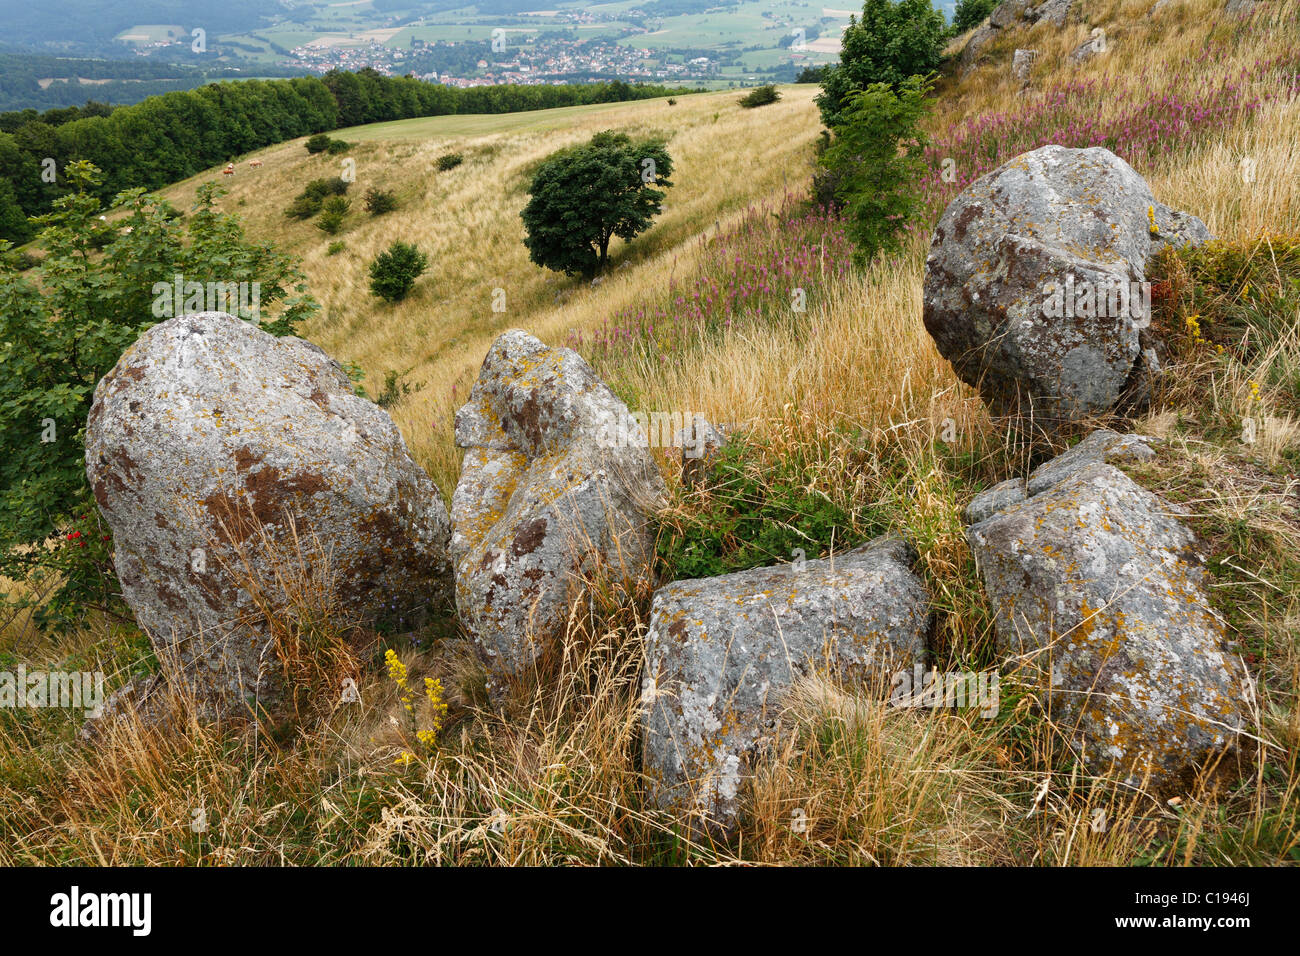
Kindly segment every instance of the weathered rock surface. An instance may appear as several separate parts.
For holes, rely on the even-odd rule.
[[[457,607],[462,623],[479,646],[497,691],[503,675],[522,673],[546,646],[562,637],[572,604],[580,595],[586,579],[599,568],[612,579],[629,581],[649,576],[652,547],[646,520],[661,502],[665,489],[648,451],[646,436],[624,405],[575,351],[548,347],[526,332],[512,330],[499,337],[488,353],[469,399],[456,415],[456,443],[467,450],[451,508]]]
[[[1098,28],[1092,31],[1092,35],[1076,47],[1070,54],[1070,60],[1075,63],[1083,63],[1100,54],[1107,52],[1109,48],[1103,32]]]
[[[1113,433],[1098,435],[1033,473],[1028,496],[966,529],[995,614],[999,651],[1041,685],[1053,721],[1065,731],[1090,773],[1115,772],[1130,785],[1146,784],[1156,791],[1176,791],[1221,753],[1228,753],[1219,771],[1231,772],[1249,729],[1253,685],[1239,656],[1226,647],[1224,624],[1209,605],[1194,535],[1173,516],[1174,508],[1103,460],[1109,456],[1139,456],[1151,450],[1139,440],[1117,442]]]
[[[1035,468],[1026,480],[1013,478],[1002,482],[974,496],[963,513],[967,524],[975,524],[996,513],[1050,488],[1084,466],[1096,462],[1136,462],[1150,460],[1155,454],[1149,443],[1154,443],[1157,439],[1133,434],[1123,435],[1112,430],[1103,428],[1095,431],[1070,449]]]
[[[97,385],[86,433],[87,477],[114,535],[116,568],[127,602],[154,642],[170,680],[180,677],[207,712],[246,715],[252,705],[274,712],[278,702],[277,667],[264,617],[247,587],[250,579],[260,582],[262,603],[273,612],[287,605],[276,572],[299,557],[311,574],[333,574],[343,614],[364,620],[391,612],[410,615],[450,600],[447,514],[436,486],[410,457],[399,431],[385,411],[356,394],[343,369],[316,346],[295,338],[276,338],[225,313],[198,313],[166,320],[144,333]]]
[[[1039,4],[1029,0],[1005,0],[990,13],[988,18],[971,36],[963,48],[959,58],[959,65],[964,73],[975,65],[981,54],[998,35],[1000,31],[1029,26],[1042,22],[1060,28],[1068,22],[1074,0],[1045,0]]]
[[[1022,83],[1028,83],[1032,66],[1038,55],[1038,51],[1029,49],[1015,49],[1013,56],[1011,70],[1013,77]]]
[[[1164,243],[1200,242],[1211,237],[1201,221],[1157,203],[1144,180],[1125,162],[1103,148],[1074,149],[1048,145],[1017,157],[973,183],[948,206],[933,235],[924,287],[924,324],[962,380],[976,387],[995,414],[1015,417],[1049,434],[1078,419],[1109,412],[1127,401],[1140,401],[1148,384],[1144,368],[1145,328],[1149,323],[1149,297],[1141,293],[1147,258]]]
[[[884,538],[832,558],[751,570],[712,578],[676,582],[656,592],[647,638],[642,700],[645,708],[644,765],[659,805],[696,812],[701,828],[725,832],[735,825],[739,786],[772,736],[784,693],[798,677],[823,668],[847,679],[879,678],[922,661],[931,625],[927,593],[912,568],[914,553],[901,539]]]

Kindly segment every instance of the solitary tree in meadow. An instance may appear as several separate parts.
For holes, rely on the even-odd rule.
[[[658,186],[671,186],[672,161],[661,140],[650,138],[635,140],[623,133],[608,131],[598,133],[589,143],[555,152],[536,172],[529,191],[531,198],[521,214],[528,234],[524,241],[534,263],[570,275],[595,276],[605,269],[611,239],[615,236],[630,241],[649,227],[654,216],[660,215],[665,194]]]

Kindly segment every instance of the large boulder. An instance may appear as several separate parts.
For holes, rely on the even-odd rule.
[[[448,517],[437,487],[411,458],[399,431],[385,411],[357,394],[343,369],[316,346],[295,338],[276,338],[226,313],[197,313],[170,319],[146,331],[97,385],[86,432],[86,472],[101,511],[113,531],[116,569],[125,599],[153,641],[170,680],[179,677],[207,713],[248,715],[252,707],[274,713],[279,702],[278,669],[267,620],[291,602],[281,583],[284,578],[334,576],[341,617],[364,621],[386,614],[409,617],[449,601]]]
[[[915,555],[901,539],[884,537],[853,551],[821,559],[669,584],[655,594],[647,637],[642,699],[645,710],[644,765],[659,806],[689,813],[697,830],[726,834],[737,822],[739,788],[773,735],[783,695],[797,678],[822,669],[844,679],[888,683],[887,676],[923,662],[931,627],[928,595],[912,567]]]
[[[452,551],[459,617],[487,663],[494,694],[502,688],[501,677],[523,673],[546,647],[562,637],[573,606],[594,574],[629,583],[650,577],[653,543],[647,519],[661,504],[665,491],[643,432],[623,404],[576,352],[549,347],[524,331],[512,330],[499,337],[486,357],[469,400],[456,414],[456,441],[465,451],[462,474],[452,499]]]
[[[1223,754],[1218,773],[1232,774],[1249,738],[1254,686],[1239,656],[1226,645],[1224,623],[1209,605],[1195,537],[1175,516],[1174,506],[1144,489],[1104,459],[1108,457],[1145,457],[1143,442],[1117,443],[1112,432],[1102,436],[1069,458],[1042,467],[1028,483],[1026,498],[1012,501],[966,530],[996,616],[996,633],[1000,654],[1031,683],[1040,686],[1044,709],[1067,736],[1089,773],[1114,773],[1127,784],[1164,792],[1178,791]]]
[[[1165,243],[1201,242],[1211,237],[1202,221],[1156,202],[1147,184],[1128,164],[1104,148],[1072,149],[1052,145],[1020,155],[973,183],[950,204],[934,231],[924,284],[924,324],[961,379],[977,388],[995,414],[1015,417],[1035,431],[1055,432],[1078,420],[1110,412],[1128,402],[1141,402],[1148,386],[1145,330],[1150,320],[1150,295],[1144,272],[1148,257]]]

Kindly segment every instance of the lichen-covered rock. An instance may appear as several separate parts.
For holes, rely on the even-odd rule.
[[[1006,480],[974,496],[964,511],[966,524],[975,524],[1053,486],[1076,471],[1094,462],[1138,462],[1152,459],[1155,453],[1150,446],[1157,439],[1139,435],[1122,435],[1110,429],[1098,429],[1072,448],[1035,468],[1027,480],[1016,478]]]
[[[971,36],[963,48],[959,58],[959,65],[964,73],[974,66],[982,52],[1001,31],[1034,25],[1041,22],[1057,27],[1062,27],[1068,22],[1073,5],[1073,0],[1046,0],[1037,4],[1030,0],[1005,0],[992,11],[987,19]]]
[[[512,330],[499,337],[487,355],[469,400],[456,414],[456,442],[466,450],[461,477],[452,499],[452,551],[458,613],[489,667],[491,690],[499,691],[502,676],[522,673],[549,644],[562,637],[572,607],[593,572],[628,582],[649,577],[653,546],[646,520],[661,504],[665,488],[651,458],[644,433],[623,404],[576,352],[549,347],[524,331]]]
[[[1090,773],[1115,773],[1131,786],[1146,785],[1157,792],[1178,790],[1223,752],[1229,754],[1217,769],[1231,773],[1248,737],[1253,685],[1241,659],[1226,646],[1224,625],[1208,603],[1194,535],[1172,515],[1173,506],[1138,485],[1112,465],[1084,453],[1056,470],[1061,480],[966,529],[995,614],[999,652],[1043,688],[1043,702],[1054,723],[1065,732]]]
[[[928,595],[912,568],[914,553],[901,539],[883,538],[850,552],[828,558],[673,583],[656,592],[647,636],[642,702],[645,709],[644,765],[660,807],[689,811],[700,828],[723,833],[735,825],[739,787],[773,733],[783,694],[798,677],[822,669],[848,680],[879,679],[923,661],[931,625]]]
[[[1074,149],[1048,145],[1015,158],[973,183],[949,205],[934,232],[924,285],[924,324],[962,380],[976,387],[995,414],[1016,417],[1035,431],[1054,432],[1073,421],[1113,411],[1125,401],[1140,400],[1147,386],[1142,357],[1150,314],[1149,291],[1144,293],[1146,259],[1161,245],[1209,239],[1204,223],[1157,203],[1144,180],[1125,162],[1104,148]]]
[[[1013,56],[1011,68],[1012,76],[1022,83],[1028,83],[1032,66],[1038,55],[1038,51],[1030,49],[1015,49]]]
[[[170,681],[179,677],[206,713],[248,715],[252,706],[274,713],[279,702],[278,667],[262,608],[275,614],[287,601],[277,572],[335,577],[342,616],[365,620],[392,612],[412,614],[450,600],[449,521],[437,487],[410,457],[399,431],[385,411],[356,394],[344,370],[316,346],[295,338],[278,338],[225,313],[197,313],[170,319],[146,331],[97,385],[86,433],[86,470],[100,509],[113,531],[116,569],[125,598],[154,643]],[[262,592],[254,599],[248,588],[252,580]]]

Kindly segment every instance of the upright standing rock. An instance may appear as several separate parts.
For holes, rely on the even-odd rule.
[[[1127,400],[1140,401],[1147,387],[1142,358],[1150,315],[1149,287],[1145,286],[1145,265],[1150,254],[1166,242],[1178,244],[1210,238],[1201,221],[1157,203],[1145,182],[1128,164],[1103,148],[1074,149],[1049,145],[1017,157],[973,183],[949,205],[934,231],[924,284],[924,324],[963,381],[976,387],[995,414],[1017,417],[1037,430],[1054,432],[1079,419],[1110,412]]]
[[[771,741],[783,696],[797,677],[820,670],[851,680],[884,679],[924,661],[931,624],[928,595],[912,567],[916,555],[901,538],[881,538],[857,549],[828,558],[673,583],[656,592],[647,637],[642,699],[645,707],[644,762],[658,805],[693,814],[700,828],[726,833],[736,824],[739,788],[763,748]]]
[[[456,415],[456,442],[466,450],[462,473],[452,501],[452,555],[455,567],[457,608],[463,625],[478,644],[492,675],[492,690],[499,689],[501,676],[522,673],[546,647],[563,636],[572,607],[594,572],[627,582],[649,578],[653,549],[648,517],[660,505],[666,490],[647,448],[647,439],[626,407],[575,351],[548,347],[526,332],[514,330],[503,334],[490,349],[469,400]]]
[[[411,458],[389,414],[355,393],[345,371],[316,346],[295,338],[277,338],[225,313],[198,313],[163,321],[142,335],[98,384],[87,424],[86,468],[98,505],[114,533],[116,570],[127,602],[156,645],[169,678],[180,678],[210,715],[248,715],[254,708],[274,712],[279,702],[278,667],[265,618],[248,589],[254,579],[271,614],[285,607],[287,597],[276,581],[284,561],[301,561],[315,574],[326,564],[337,580],[341,616],[365,620],[390,611],[411,614],[449,600],[448,517],[437,487]]]

